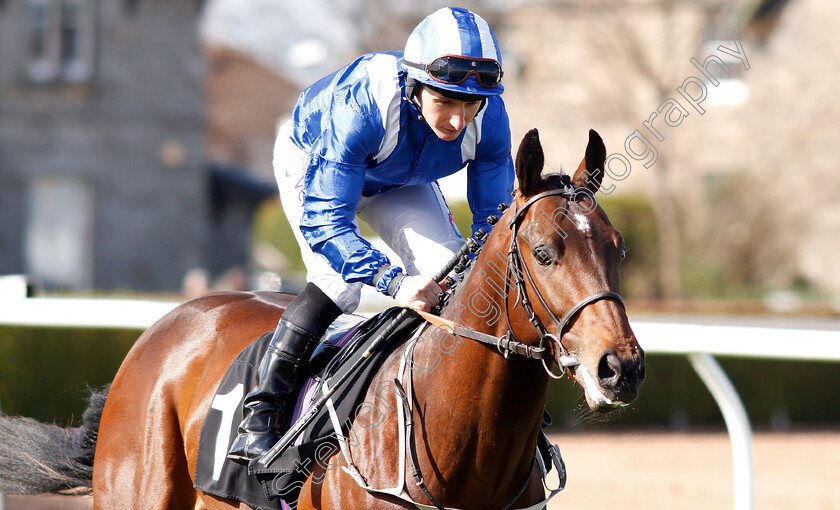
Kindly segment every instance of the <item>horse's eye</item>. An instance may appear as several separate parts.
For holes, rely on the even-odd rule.
[[[623,244],[620,248],[620,259],[623,261],[626,257],[626,248]]]
[[[543,246],[541,246],[534,249],[534,257],[538,264],[543,265],[543,266],[548,265],[552,262],[553,257],[550,249]]]

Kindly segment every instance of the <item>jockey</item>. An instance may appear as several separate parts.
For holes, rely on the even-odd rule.
[[[501,54],[493,32],[481,17],[463,8],[443,8],[426,17],[410,34],[404,52],[368,53],[302,91],[289,121],[279,129],[274,152],[274,165],[284,211],[295,232],[307,270],[307,285],[284,312],[259,367],[256,384],[244,400],[244,417],[228,457],[242,464],[264,455],[281,437],[279,414],[296,383],[296,372],[325,331],[341,313],[352,313],[358,306],[362,285],[370,285],[408,308],[427,311],[437,304],[441,289],[432,278],[464,243],[436,181],[467,166],[467,197],[473,216],[473,231],[492,228],[485,221],[501,203],[509,203],[514,179],[509,121],[503,101]],[[359,235],[357,216],[366,222],[401,257],[401,268]]]

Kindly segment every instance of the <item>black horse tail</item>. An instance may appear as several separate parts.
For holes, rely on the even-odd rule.
[[[30,418],[0,416],[0,492],[8,494],[30,495],[37,494],[85,495],[92,493],[93,461],[99,426],[109,387],[107,386],[100,391],[92,391],[88,409],[84,412],[81,425],[75,428],[65,428],[52,424],[45,424]]]

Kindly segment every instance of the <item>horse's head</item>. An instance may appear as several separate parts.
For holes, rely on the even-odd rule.
[[[593,410],[604,412],[626,405],[635,399],[645,376],[644,353],[631,330],[621,297],[619,267],[624,251],[624,241],[595,200],[600,185],[606,153],[602,138],[592,129],[584,158],[573,177],[560,174],[542,176],[544,158],[537,131],[532,129],[524,138],[517,153],[516,170],[519,187],[511,207],[500,221],[500,228],[510,227],[511,236],[492,236],[495,242],[509,242],[510,292],[507,301],[513,333],[520,338],[535,338],[548,334],[558,361],[575,381],[584,389],[588,405]]]

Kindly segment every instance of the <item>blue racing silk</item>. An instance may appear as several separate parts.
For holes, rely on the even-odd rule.
[[[329,263],[346,281],[370,284],[378,270],[390,260],[358,235],[353,222],[361,196],[368,197],[396,188],[430,183],[467,167],[468,179],[467,199],[473,214],[473,233],[479,228],[490,231],[486,218],[496,212],[498,204],[510,202],[514,176],[509,121],[501,96],[489,96],[486,105],[454,141],[444,141],[436,136],[416,108],[405,97],[405,69],[402,63],[402,51],[365,54],[345,67],[323,78],[302,92],[292,113],[293,126],[291,138],[308,156],[303,183],[303,212],[299,227],[312,250],[325,256]],[[392,265],[376,282],[377,289],[384,293],[391,280],[401,269]]]

